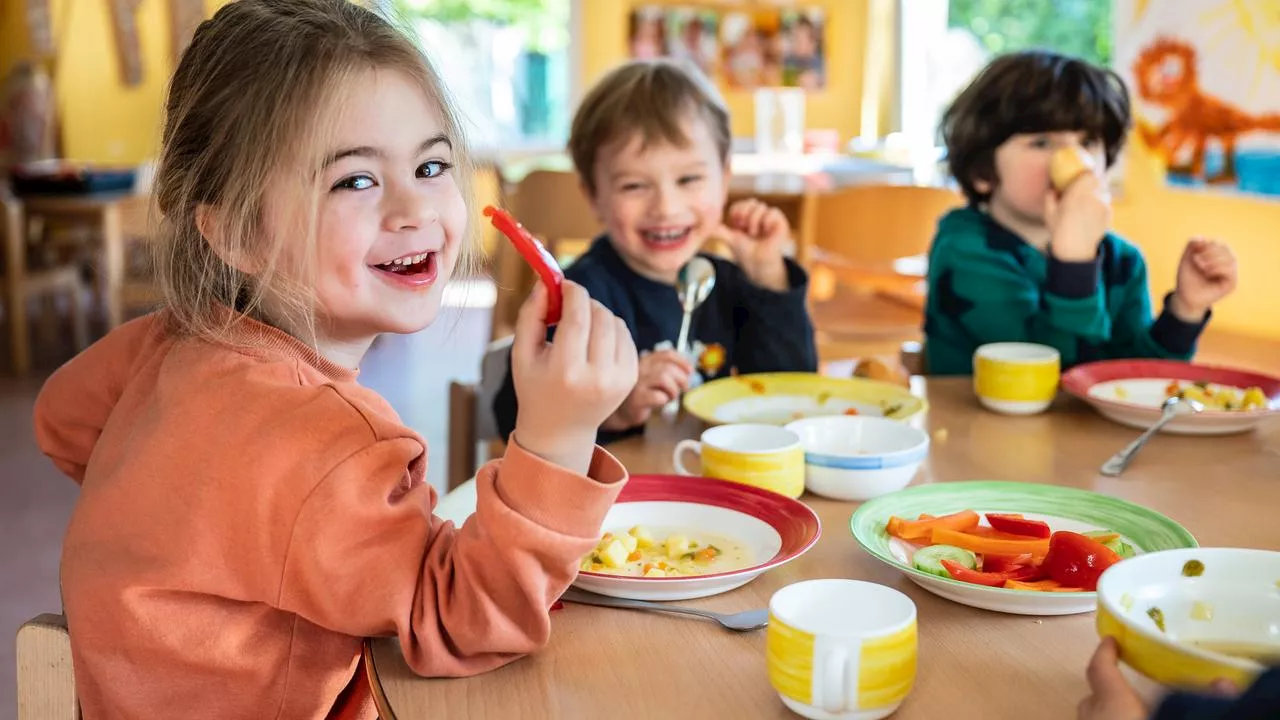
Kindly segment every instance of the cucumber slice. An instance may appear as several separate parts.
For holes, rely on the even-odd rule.
[[[1106,547],[1117,553],[1121,558],[1133,558],[1136,554],[1134,548],[1120,537],[1102,544]],[[1087,537],[1094,537],[1111,534],[1115,534],[1108,531],[1098,530],[1081,533]]]
[[[977,561],[974,553],[958,547],[946,545],[932,545],[916,551],[912,559],[913,566],[918,570],[945,578],[951,578],[951,576],[941,564],[941,560],[949,560],[972,570],[977,570]]]

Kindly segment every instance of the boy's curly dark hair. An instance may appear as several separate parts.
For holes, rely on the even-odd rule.
[[[1131,122],[1131,109],[1127,86],[1115,72],[1078,58],[1042,50],[1031,50],[1002,55],[990,63],[951,104],[943,115],[939,130],[946,148],[950,170],[972,205],[987,201],[990,194],[977,191],[976,181],[997,184],[994,163],[995,149],[1015,134],[1061,131],[1082,131],[1104,142],[1108,168],[1115,160],[1124,144]]]

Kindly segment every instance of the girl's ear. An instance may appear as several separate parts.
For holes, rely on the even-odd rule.
[[[195,217],[197,229],[205,240],[224,263],[247,275],[254,275],[260,270],[258,263],[246,255],[243,247],[231,247],[223,228],[218,207],[207,204],[201,204],[197,206]]]

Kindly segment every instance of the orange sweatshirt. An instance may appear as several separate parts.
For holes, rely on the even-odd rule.
[[[300,342],[268,326],[246,320],[236,331],[251,349],[174,336],[163,313],[130,321],[53,374],[38,398],[34,420],[40,447],[83,488],[65,539],[60,580],[85,720],[175,717],[317,719],[329,716],[357,668],[363,636],[398,636],[408,665],[424,676],[464,676],[495,668],[545,645],[549,635],[549,608],[575,576],[580,556],[589,551],[627,473],[616,459],[597,447],[588,478],[551,465],[515,446],[478,472],[478,511],[460,528],[432,516],[436,493],[424,482],[427,447],[380,396],[354,382],[354,373],[328,362]],[[370,702],[355,715],[374,718]]]

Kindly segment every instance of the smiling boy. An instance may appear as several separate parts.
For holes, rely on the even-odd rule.
[[[814,371],[817,363],[813,327],[806,308],[807,275],[783,253],[791,240],[790,224],[780,211],[754,199],[736,202],[725,211],[728,195],[730,135],[729,115],[713,87],[696,71],[666,60],[628,62],[605,76],[584,98],[572,125],[569,147],[583,190],[606,230],[566,271],[566,277],[586,287],[590,295],[624,320],[642,354],[638,383],[619,409],[601,426],[601,442],[638,431],[651,414],[694,384],[736,372]],[[674,285],[680,270],[714,236],[730,247],[735,263],[708,254],[716,269],[716,286],[692,316],[689,355],[682,356],[673,350],[684,314]],[[494,412],[503,438],[513,429],[517,410],[510,373],[495,399]]]

